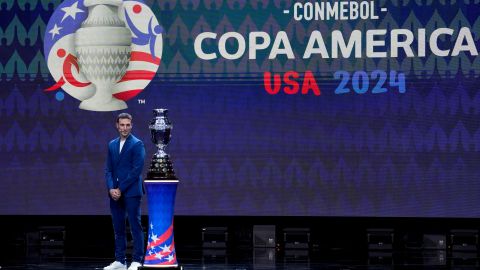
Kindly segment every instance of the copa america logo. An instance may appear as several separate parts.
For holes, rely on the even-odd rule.
[[[94,111],[113,111],[127,108],[126,101],[138,95],[153,79],[159,67],[162,50],[162,29],[151,9],[141,1],[103,0],[65,0],[54,12],[47,26],[44,39],[44,53],[48,68],[56,83],[44,91],[54,91],[61,88],[68,94],[81,102],[78,108]]]

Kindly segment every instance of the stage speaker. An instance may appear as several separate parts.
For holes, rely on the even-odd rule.
[[[393,249],[394,237],[394,230],[392,229],[380,228],[370,228],[372,229],[367,229],[367,237],[368,249],[371,250],[391,250]]]
[[[202,228],[202,247],[205,248],[213,248],[224,249],[227,247],[228,235],[228,231],[227,227],[206,227]]]
[[[423,238],[423,234],[418,232],[406,232],[403,238],[403,243],[405,248],[410,251],[415,250],[419,250],[423,248],[424,242]]]
[[[285,250],[290,249],[309,249],[310,241],[310,229],[308,228],[284,228],[283,231],[283,236],[284,248]]]
[[[452,251],[477,251],[478,243],[478,230],[461,230],[455,229],[450,231],[450,241],[451,243]]]
[[[425,249],[438,250],[445,250],[446,248],[446,237],[445,235],[437,234],[424,234],[423,237],[423,248]]]
[[[39,228],[40,242],[40,255],[49,256],[63,256],[64,252],[66,233],[64,226],[43,226]]]
[[[43,247],[63,247],[65,242],[65,227],[63,226],[45,226],[43,227],[39,227],[40,242],[40,246]]]
[[[273,225],[254,225],[253,228],[253,244],[255,248],[275,248],[276,243],[275,230],[275,226]]]

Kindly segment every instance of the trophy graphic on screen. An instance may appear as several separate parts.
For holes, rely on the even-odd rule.
[[[150,123],[149,127],[152,141],[156,146],[157,150],[152,158],[145,182],[148,199],[149,225],[148,236],[148,240],[143,267],[140,269],[156,269],[160,267],[164,269],[182,269],[178,265],[176,257],[176,251],[174,243],[173,230],[173,224],[174,206],[177,186],[179,182],[175,174],[170,157],[164,150],[170,141],[171,137],[172,125],[168,118],[168,109],[153,109],[154,116]]]
[[[112,91],[113,87],[125,74],[129,64],[131,52],[132,37],[129,28],[126,27],[124,22],[118,17],[118,9],[122,7],[122,0],[85,0],[84,4],[89,8],[89,15],[80,28],[75,32],[75,45],[79,63],[81,70],[85,77],[95,85],[96,89],[95,94],[91,97],[81,102],[80,109],[99,111],[108,111],[125,109],[127,106],[125,102],[112,96]]]

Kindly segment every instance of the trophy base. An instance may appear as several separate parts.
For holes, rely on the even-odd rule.
[[[172,163],[170,159],[169,155],[159,155],[155,154],[152,159],[152,161],[148,170],[147,175],[147,179],[158,180],[166,180],[177,179],[177,178],[173,169]]]
[[[122,110],[127,108],[127,106],[125,102],[112,97],[109,101],[105,102],[105,100],[101,99],[96,99],[92,97],[92,98],[82,101],[79,106],[80,109],[92,111],[111,111]]]

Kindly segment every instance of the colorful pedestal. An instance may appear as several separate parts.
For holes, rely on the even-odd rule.
[[[176,256],[176,252],[174,243],[173,222],[174,206],[177,186],[179,182],[178,180],[144,180],[148,198],[149,223],[148,236],[148,240],[143,267],[138,269],[181,269],[178,264]]]

